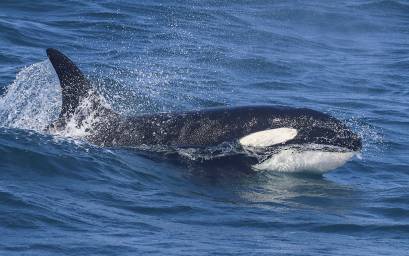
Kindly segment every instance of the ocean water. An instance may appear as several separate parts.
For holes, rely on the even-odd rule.
[[[409,255],[409,5],[407,1],[352,0],[334,1],[150,1],[112,0],[90,1],[1,0],[0,8],[0,255],[352,255]],[[322,175],[303,172],[294,173],[246,170],[238,166],[183,164],[124,148],[101,148],[70,136],[53,136],[42,131],[59,113],[61,97],[57,78],[45,54],[47,47],[57,48],[72,58],[84,72],[94,79],[99,90],[114,109],[126,115],[253,104],[270,104],[310,108],[330,114],[344,121],[364,139],[362,153],[341,167]]]

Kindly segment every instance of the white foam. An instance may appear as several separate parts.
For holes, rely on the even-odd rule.
[[[256,170],[269,170],[283,172],[309,172],[321,174],[339,167],[343,165],[355,155],[355,152],[335,152],[315,150],[310,150],[302,151],[295,149],[285,149],[258,164],[252,167]]]
[[[16,76],[15,80],[9,85],[5,94],[0,97],[0,126],[5,127],[32,130],[39,132],[43,132],[51,123],[57,119],[62,106],[61,91],[60,84],[56,73],[48,59],[31,65],[22,69]],[[105,99],[95,93],[82,100],[74,116],[68,120],[64,130],[52,129],[48,130],[53,134],[63,137],[82,138],[90,134],[90,130],[93,124],[98,121],[97,110],[94,106],[97,103],[105,108],[110,108]]]
[[[100,108],[105,108],[109,109],[110,107],[106,102],[104,98],[93,91],[90,91],[88,97],[83,98],[77,108],[73,115],[68,119],[66,124],[63,130],[55,129],[50,129],[50,132],[55,135],[74,138],[83,138],[87,136],[91,135],[93,129],[95,124],[99,122],[101,118],[98,112],[99,112]]]
[[[279,128],[275,129],[271,129],[257,132],[247,135],[239,140],[240,144],[246,147],[250,147],[261,148],[279,144],[286,142],[293,139],[297,134],[297,130],[292,128]]]
[[[28,66],[24,68],[16,75],[16,79],[9,85],[5,94],[0,99],[0,126],[14,128],[33,130],[40,132],[44,130],[51,122],[57,118],[61,107],[61,94],[58,79],[50,62],[48,60]]]
[[[74,116],[68,120],[63,130],[50,130],[52,134],[61,136],[65,137],[78,138],[83,138],[89,135],[90,135],[90,129],[92,128],[92,124],[96,121],[93,114],[87,116],[85,116],[87,117],[79,122],[76,116]]]

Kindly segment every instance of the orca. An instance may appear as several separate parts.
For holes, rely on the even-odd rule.
[[[112,110],[104,101],[93,87],[91,82],[69,58],[56,49],[49,48],[46,52],[51,63],[59,79],[62,95],[62,108],[57,120],[48,127],[48,131],[57,133],[70,127],[81,128],[84,133],[84,138],[91,143],[99,146],[110,147],[160,147],[186,149],[191,148],[201,149],[214,147],[228,143],[251,156],[267,152],[271,155],[275,153],[275,149],[285,147],[297,148],[303,145],[319,145],[323,148],[332,148],[328,151],[353,152],[359,152],[362,147],[362,141],[359,135],[353,132],[342,122],[327,114],[307,108],[296,108],[283,106],[259,105],[228,107],[218,107],[192,111],[143,114],[136,116],[124,116]]]

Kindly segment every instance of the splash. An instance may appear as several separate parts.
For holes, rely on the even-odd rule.
[[[87,136],[94,123],[98,121],[96,113],[98,109],[92,106],[97,103],[110,110],[110,106],[104,98],[96,93],[90,94],[88,98],[83,99],[76,113],[67,123],[63,130],[45,129],[57,119],[62,107],[61,89],[57,74],[48,59],[41,62],[33,64],[24,68],[16,75],[16,79],[8,87],[6,92],[0,99],[0,125],[1,127],[31,130],[42,133],[46,130],[52,134],[61,137],[68,137],[78,139]]]
[[[102,116],[108,116],[107,111],[112,111],[111,106],[107,102],[105,98],[100,95],[94,90],[90,90],[87,97],[83,98],[78,106],[75,111],[70,118],[66,119],[62,128],[58,124],[53,126],[48,129],[53,135],[82,139],[90,136],[98,123],[102,123],[108,121]]]
[[[7,91],[0,99],[0,126],[8,128],[15,128],[31,130],[39,132],[43,131],[51,122],[57,118],[61,107],[61,96],[58,79],[50,62],[47,60],[42,62],[36,63],[22,69],[17,75],[15,80],[8,87]]]

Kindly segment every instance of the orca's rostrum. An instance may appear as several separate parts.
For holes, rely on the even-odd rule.
[[[271,158],[255,165],[261,168],[271,162],[279,162],[280,158],[274,158],[275,148],[299,148],[305,145],[319,145],[320,151],[325,150],[329,152],[357,152],[361,150],[362,146],[361,138],[340,121],[329,115],[313,110],[305,108],[295,108],[280,106],[246,106],[213,108],[184,112],[177,112],[146,114],[132,117],[120,115],[107,107],[92,86],[90,82],[70,59],[57,50],[53,49],[47,49],[47,54],[58,76],[62,92],[62,109],[57,121],[47,127],[51,131],[62,131],[68,126],[83,127],[86,140],[94,144],[102,146],[120,146],[124,147],[155,146],[181,148],[201,148],[212,147],[226,143],[236,144],[245,152],[273,152]],[[330,165],[330,169],[338,167]],[[312,152],[309,147],[308,154]],[[315,158],[324,157],[325,154]]]

